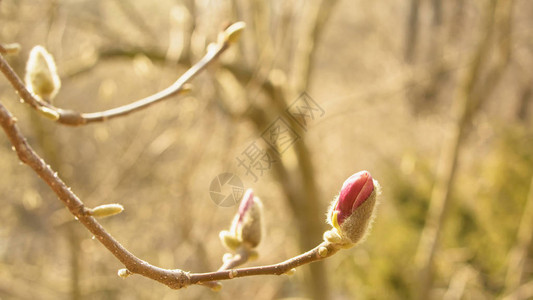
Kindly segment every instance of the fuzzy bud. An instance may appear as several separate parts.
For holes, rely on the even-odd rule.
[[[27,62],[26,69],[25,83],[29,91],[43,100],[49,102],[55,97],[58,92],[61,85],[59,75],[58,77],[56,66],[53,58],[43,46],[35,46],[31,51]]]
[[[245,193],[242,200],[238,211],[233,220],[232,225],[229,231],[222,231],[219,236],[223,244],[230,250],[235,250],[243,244],[249,248],[255,248],[260,242],[262,234],[262,225],[261,221],[262,217],[262,204],[259,198],[254,197],[252,189],[248,189]]]
[[[377,197],[380,193],[380,187],[378,182],[374,180],[368,171],[362,171],[354,174],[345,181],[342,187],[339,195],[333,202],[328,213],[328,222],[334,228],[324,234],[324,239],[330,242],[335,243],[346,244],[350,246],[364,239],[372,222],[377,201]]]
[[[98,218],[102,218],[112,216],[121,213],[124,209],[123,205],[117,204],[104,204],[106,205],[101,205],[89,210],[90,215]]]

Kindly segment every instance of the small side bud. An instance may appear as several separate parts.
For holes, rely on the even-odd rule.
[[[230,269],[228,275],[230,279],[232,279],[236,277],[238,273],[238,271],[233,269],[231,271]]]
[[[210,286],[209,286],[211,290],[217,292],[221,290],[222,288],[222,284],[219,282],[212,282]]]
[[[41,114],[42,114],[46,117],[54,121],[56,121],[60,118],[60,114],[55,110],[49,108],[45,106],[42,106],[38,108]]]
[[[328,249],[325,247],[319,247],[318,251],[318,255],[323,258],[327,256],[328,254]]]
[[[194,85],[187,83],[183,85],[179,91],[179,94],[182,95],[186,94],[191,92],[193,88],[193,86]]]
[[[337,230],[335,228],[331,230],[325,232],[323,236],[324,240],[329,242],[332,243],[337,244],[342,243],[342,238],[339,234]]]
[[[55,97],[59,90],[61,84],[53,57],[47,51],[43,46],[35,46],[31,51],[27,62],[26,69],[25,83],[30,92],[31,92],[42,100],[49,102]]]
[[[333,202],[328,213],[328,222],[334,228],[324,234],[324,238],[327,242],[345,244],[351,246],[365,238],[369,230],[375,214],[375,208],[380,191],[380,186],[378,182],[372,178],[369,172],[365,171],[361,171],[351,176],[344,182],[339,195]]]
[[[296,270],[297,269],[293,268],[288,271],[283,274],[290,276],[291,276],[295,274]]]
[[[2,54],[11,55],[17,54],[19,53],[21,48],[20,44],[16,43],[11,43],[13,44],[6,44],[1,47],[2,49]]]
[[[89,210],[88,209],[89,215],[99,218],[102,218],[112,216],[121,213],[124,209],[123,205],[117,204],[104,204],[106,205],[101,205]]]
[[[225,253],[222,258],[223,263],[225,263],[233,259],[233,254],[229,253]]]
[[[244,22],[240,21],[232,24],[224,31],[224,42],[226,42],[232,44],[237,42],[246,26]]]
[[[117,273],[118,276],[124,279],[133,274],[132,272],[125,268],[121,269],[119,269]]]

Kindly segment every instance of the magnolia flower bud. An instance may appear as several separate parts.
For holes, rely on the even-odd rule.
[[[250,248],[255,248],[260,242],[262,234],[262,226],[261,222],[262,216],[262,204],[259,198],[254,197],[252,189],[248,189],[244,195],[236,215],[233,220],[232,225],[229,231],[222,231],[219,236],[224,245],[231,250],[236,250],[239,246],[244,245]]]
[[[330,242],[352,245],[364,239],[367,233],[374,216],[374,208],[376,205],[377,197],[380,193],[380,187],[378,182],[372,178],[369,172],[362,171],[354,174],[345,181],[341,189],[340,193],[333,202],[328,213],[328,223],[335,228],[325,233],[324,238]]]
[[[60,79],[57,73],[56,66],[53,58],[43,46],[35,46],[31,51],[27,62],[26,69],[25,83],[29,91],[43,100],[50,102],[56,95],[59,90],[61,84]]]

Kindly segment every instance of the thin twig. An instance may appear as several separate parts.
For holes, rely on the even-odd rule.
[[[13,145],[20,160],[32,168],[50,187],[69,210],[118,260],[122,262],[129,271],[160,282],[174,289],[179,289],[192,284],[200,284],[211,281],[224,280],[247,276],[262,275],[281,275],[296,267],[326,258],[336,253],[340,249],[337,245],[324,242],[310,251],[277,264],[250,268],[224,270],[207,273],[190,273],[177,269],[165,269],[154,266],[138,258],[127,250],[116,240],[92,217],[88,213],[83,203],[46,163],[29,145],[16,124],[17,121],[4,106],[0,103],[0,124]]]
[[[486,71],[482,68],[487,62],[491,50],[494,46],[491,42],[495,30],[502,29],[508,33],[510,29],[505,20],[511,16],[510,11],[512,7],[512,3],[507,2],[507,6],[495,0],[490,0],[487,4],[481,38],[476,48],[465,77],[462,82],[455,102],[457,115],[452,130],[452,135],[445,142],[443,151],[440,158],[436,180],[432,190],[429,208],[426,217],[426,222],[422,231],[415,259],[420,275],[418,295],[421,300],[429,298],[433,283],[434,272],[433,267],[439,241],[452,201],[450,195],[453,189],[456,178],[457,167],[460,153],[467,134],[467,128],[483,104],[488,98],[486,93],[492,89],[500,78],[502,72],[508,61],[510,48],[506,46],[500,47],[500,61]],[[495,25],[496,12],[499,7],[506,8],[499,23]],[[509,42],[508,34],[499,37],[504,44]],[[487,72],[488,82],[483,82],[482,77]],[[498,24],[502,28],[495,28]]]
[[[244,247],[239,247],[234,255],[233,253],[230,259],[224,260],[222,266],[216,271],[220,271],[229,270],[235,268],[244,264],[250,259],[250,251],[255,251]],[[208,287],[213,289],[217,289],[221,284],[217,281],[208,281],[201,284]]]
[[[522,282],[524,276],[528,251],[532,241],[533,231],[533,178],[532,178],[525,206],[523,211],[518,230],[515,244],[509,254],[509,259],[505,284],[505,292],[510,293],[514,291],[515,299],[526,299],[527,297],[521,293],[519,288]]]
[[[17,120],[11,114],[1,103],[0,105],[0,124],[14,147],[19,159],[33,169],[39,176],[52,190],[75,217],[81,223],[130,271],[158,281],[172,288],[180,288],[188,284],[188,278],[187,273],[180,270],[167,270],[153,266],[135,256],[126,249],[116,240],[98,223],[96,219],[88,215],[83,203],[59,177],[55,171],[33,150],[24,137],[16,124]]]
[[[306,264],[324,259],[333,255],[340,250],[339,245],[323,242],[311,250],[310,250],[300,255],[287,260],[283,262],[271,265],[246,268],[234,269],[205,273],[189,273],[190,284],[196,284],[208,281],[226,280],[240,277],[262,275],[279,275],[287,273],[292,269]],[[323,255],[319,255],[321,251]]]
[[[175,82],[167,88],[152,95],[123,106],[99,112],[91,113],[80,113],[75,111],[58,108],[35,97],[30,93],[19,76],[14,71],[3,57],[0,55],[0,70],[6,77],[22,99],[32,107],[38,111],[43,111],[44,107],[48,113],[57,114],[57,122],[65,125],[78,126],[96,122],[102,122],[114,118],[126,115],[143,109],[186,90],[186,84],[203,70],[226,50],[231,43],[225,39],[221,39],[213,48],[209,50],[203,58],[189,69]]]

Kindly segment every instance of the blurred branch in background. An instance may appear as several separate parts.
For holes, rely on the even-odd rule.
[[[533,177],[532,179],[527,198],[521,219],[519,225],[515,244],[509,253],[508,260],[509,258],[505,284],[505,294],[508,295],[505,299],[514,300],[524,300],[532,297],[533,293],[525,293],[521,287],[524,275],[524,270],[531,245],[533,234]]]
[[[100,112],[90,113],[80,113],[70,110],[58,108],[47,102],[35,97],[32,93],[28,91],[22,81],[8,64],[4,58],[0,56],[0,69],[24,101],[26,103],[44,115],[59,123],[67,125],[77,126],[95,122],[102,122],[114,118],[127,115],[145,108],[173,96],[191,89],[185,85],[200,72],[206,68],[209,64],[228,48],[230,42],[228,37],[221,36],[218,44],[215,44],[209,48],[205,56],[196,64],[190,68],[169,87],[152,95],[119,107]],[[243,29],[244,23],[234,23],[234,27],[230,29],[236,32]]]
[[[283,31],[282,21],[268,25],[269,18],[264,10],[259,9],[261,1],[253,2],[252,11],[259,15],[252,24],[256,27],[250,31],[255,34],[253,49],[268,49],[261,52],[257,60],[271,62],[271,64],[261,65],[255,69],[240,62],[239,66],[226,66],[231,74],[218,74],[219,86],[223,87],[228,75],[238,80],[242,94],[246,94],[248,99],[247,109],[243,114],[238,112],[237,119],[245,117],[254,124],[258,137],[264,131],[276,116],[283,115],[289,104],[302,92],[307,90],[314,67],[316,49],[323,31],[329,20],[336,1],[322,1],[310,2],[305,5],[294,35],[299,37],[293,41],[281,39],[281,44],[274,44],[275,36],[266,35],[268,27],[275,26],[275,32]],[[282,155],[279,163],[273,165],[276,179],[281,186],[293,215],[297,222],[300,250],[311,248],[323,231],[323,224],[314,221],[321,218],[322,212],[311,154],[303,132],[299,132],[301,139],[293,146],[297,167],[290,167],[294,162],[286,155]],[[326,273],[322,264],[312,264],[305,289],[314,299],[326,299],[330,298]],[[283,43],[293,45],[288,50],[295,58],[291,69],[283,65],[280,49],[287,46]],[[221,95],[222,107],[232,107],[228,103],[235,101]],[[294,120],[289,119],[291,128],[300,128]],[[264,97],[268,104],[262,104],[254,98]],[[235,113],[224,109],[228,116],[235,118]],[[293,19],[285,22],[297,22]],[[259,90],[256,94],[256,85]]]
[[[455,120],[449,137],[444,143],[430,200],[430,204],[425,226],[422,232],[416,256],[416,260],[420,276],[419,299],[429,299],[433,284],[434,272],[433,268],[435,255],[438,250],[439,239],[445,223],[450,205],[451,194],[454,186],[459,155],[470,125],[473,119],[486,101],[501,77],[510,56],[511,39],[510,24],[513,1],[505,1],[489,0],[485,9],[483,22],[481,26],[480,40],[474,52],[465,74],[454,103],[453,112]],[[497,61],[492,64],[488,62],[491,53],[497,53]],[[491,43],[494,36],[497,44]]]
[[[418,42],[419,28],[419,20],[420,0],[411,0],[409,10],[407,24],[407,28],[405,37],[405,48],[404,57],[407,62],[412,62],[416,55],[416,51]]]
[[[201,273],[186,272],[179,269],[162,269],[140,259],[127,250],[104,229],[95,218],[109,216],[121,212],[123,208],[119,205],[102,205],[92,209],[86,208],[84,204],[58,176],[56,172],[41,158],[37,154],[29,145],[16,124],[18,122],[4,106],[0,103],[0,123],[13,146],[21,162],[27,164],[56,194],[75,218],[89,230],[126,268],[118,271],[119,276],[125,278],[133,274],[138,274],[162,283],[173,289],[181,289],[193,284],[211,283],[216,280],[228,280],[241,277],[261,275],[282,275],[297,267],[327,258],[333,255],[341,249],[353,247],[357,241],[345,240],[344,228],[340,227],[340,236],[335,240],[324,237],[324,241],[309,251],[277,264],[229,270],[224,267],[215,272]],[[346,224],[351,220],[358,220],[363,216],[369,218],[373,213],[374,204],[380,188],[374,188],[375,182],[371,182],[371,194],[366,194],[360,203],[361,208],[367,207],[356,219],[346,219]],[[72,282],[71,293],[72,298],[79,298],[78,273],[78,265],[76,260],[72,265]],[[348,217],[359,212],[350,205],[347,212],[341,208],[340,212],[345,213]],[[361,191],[361,185],[354,185],[358,190],[351,199],[352,204]],[[360,228],[356,227],[357,231],[363,234],[368,230],[367,224]],[[74,249],[78,248],[78,243],[74,241]],[[77,251],[73,249],[74,260]],[[371,205],[368,210],[367,202]]]
[[[37,174],[55,193],[73,215],[119,260],[126,266],[128,274],[137,273],[177,289],[190,285],[188,274],[178,269],[174,270],[165,270],[151,265],[136,257],[113,238],[95,219],[96,211],[101,211],[104,206],[99,206],[93,209],[86,208],[84,204],[59,177],[56,171],[32,149],[16,124],[18,120],[0,103],[0,122],[21,162],[26,164],[34,170]],[[42,112],[42,107],[53,107],[48,99],[43,96],[48,94],[52,87],[56,92],[60,85],[52,82],[52,77],[56,75],[56,69],[53,61],[44,50],[38,49],[32,58],[31,54],[28,66],[29,81],[27,88],[2,55],[0,58],[0,69],[13,87],[30,106]],[[205,69],[206,65],[215,59],[232,43],[237,41],[244,27],[244,23],[238,22],[230,26],[219,35],[218,44],[210,47],[208,54],[196,65],[192,67],[168,89],[155,95],[167,95],[163,97],[153,96],[145,105],[159,101],[181,89],[194,75]],[[79,297],[79,267],[76,254],[78,247],[77,239],[71,239],[72,253],[71,268],[72,272],[71,281],[71,295],[74,299]],[[48,152],[50,161],[56,159],[58,152],[43,143],[43,148]],[[128,114],[136,109],[122,109],[116,116]],[[0,46],[0,52],[8,55],[10,47]],[[44,59],[32,61],[36,56]],[[46,137],[43,133],[38,135],[41,139]],[[121,205],[118,212],[122,211]],[[54,163],[59,164],[56,160]]]
[[[333,299],[413,299],[420,294],[420,265],[412,263],[425,225],[431,230],[428,209],[432,192],[442,180],[443,166],[457,133],[465,97],[473,107],[457,151],[457,167],[435,246],[429,295],[439,299],[480,299],[530,297],[533,293],[530,249],[523,253],[523,264],[517,265],[515,259],[528,206],[525,202],[533,173],[533,71],[533,36],[530,0],[496,1],[492,32],[483,52],[489,0],[473,1],[303,1],[129,1],[0,0],[0,41],[19,41],[21,55],[5,57],[17,74],[23,74],[28,50],[40,44],[54,54],[63,87],[53,105],[82,112],[119,106],[167,87],[204,55],[206,47],[223,26],[234,20],[245,20],[248,27],[242,39],[194,81],[198,88],[122,119],[73,128],[48,121],[38,112],[18,103],[19,97],[6,80],[0,80],[1,101],[16,116],[28,142],[90,206],[117,200],[127,208],[121,218],[108,218],[101,223],[139,257],[162,266],[181,266],[204,273],[219,268],[222,253],[216,236],[234,211],[209,201],[209,180],[221,171],[245,174],[234,158],[251,139],[270,152],[260,135],[278,117],[303,90],[323,105],[326,115],[306,130],[290,122],[301,138],[280,156],[272,152],[277,161],[256,183],[246,174],[245,187],[253,186],[264,202],[269,227],[257,261],[250,261],[250,266],[279,262],[314,245],[312,232],[323,224],[309,224],[317,214],[319,219],[340,178],[357,168],[367,168],[384,180],[384,201],[372,235],[364,245],[330,258],[325,264],[312,267],[319,277],[309,277],[311,265],[300,268],[294,276],[250,277],[243,281],[228,281],[216,298],[271,299],[328,295]],[[115,275],[120,263],[79,224],[69,243],[69,227],[78,225],[51,191],[26,167],[19,165],[6,139],[0,150],[0,164],[7,176],[0,184],[3,208],[0,212],[0,298],[51,299],[71,297],[107,299],[123,298],[164,299],[180,296],[189,299],[213,298],[212,290],[192,287],[178,292],[139,275],[123,280]],[[322,289],[320,277],[326,274],[327,288]],[[79,264],[70,259],[78,249]],[[517,281],[516,265],[523,272]]]

